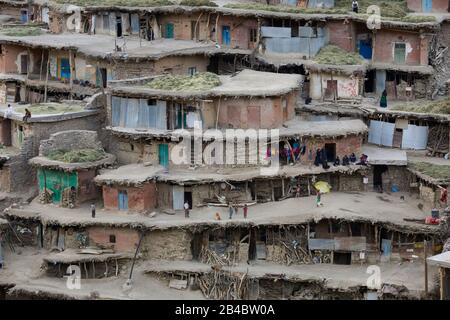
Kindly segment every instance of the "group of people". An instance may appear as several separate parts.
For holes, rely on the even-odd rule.
[[[5,118],[11,118],[12,115],[14,110],[11,104],[8,104],[7,109],[5,112]],[[23,117],[23,121],[26,122],[31,118],[31,113],[26,107],[25,109],[25,115]]]
[[[235,204],[229,203],[228,210],[229,208],[229,219],[232,219],[233,215],[239,214],[238,213],[238,206],[235,202]],[[188,202],[186,201],[184,204],[185,218],[190,218],[190,206]],[[247,204],[244,204],[243,209],[243,215],[246,220],[248,212],[248,208]],[[221,220],[220,214],[218,213],[215,214],[215,219],[217,220]]]
[[[357,162],[357,159],[355,154],[353,153],[352,152],[350,156],[344,155],[344,156],[341,163],[341,160],[338,155],[335,160],[333,165],[336,166],[342,165],[345,166],[352,164],[361,165],[368,165],[368,157],[366,154],[362,154],[359,159],[359,162]]]

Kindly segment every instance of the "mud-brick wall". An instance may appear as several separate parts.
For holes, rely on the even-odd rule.
[[[450,3],[449,5],[449,0],[432,0],[432,8],[431,12],[436,12],[447,13]],[[423,0],[407,0],[407,5],[409,9],[415,12],[423,12]]]
[[[187,231],[179,229],[169,229],[167,230],[156,230],[148,231],[143,240],[141,251],[145,259],[181,260],[192,260],[192,255],[191,248],[192,234]]]
[[[126,187],[116,186],[112,187],[108,186],[103,186],[103,195],[104,207],[107,209],[118,210],[118,196],[119,190],[126,191],[128,196],[128,211],[142,212],[148,210],[154,209],[157,205],[156,196],[156,185],[153,183],[147,183],[140,187]]]
[[[87,228],[87,232],[89,236],[89,244],[92,245],[98,244],[108,246],[112,246],[115,251],[122,252],[134,252],[139,241],[139,235],[137,231],[132,229],[122,228],[116,228],[94,227]],[[111,235],[115,235],[115,243],[110,242]]]
[[[183,75],[187,75],[189,71],[189,68],[196,68],[196,72],[206,72],[209,61],[209,57],[202,55],[192,55],[188,56],[177,56],[167,57],[157,60],[154,64],[154,73],[156,74],[167,73]]]
[[[218,40],[219,44],[223,44],[222,34],[222,30],[223,26],[229,26],[231,33],[231,41],[230,48],[250,49],[254,49],[256,44],[255,42],[250,42],[250,30],[258,28],[257,18],[250,18],[231,16],[220,16],[218,23],[219,27],[217,31],[218,31]]]
[[[150,144],[142,143],[116,137],[111,137],[108,151],[116,155],[118,163],[123,164],[129,164],[143,162],[150,162],[154,164],[158,164],[158,144],[154,143]]]
[[[319,148],[324,148],[326,144],[336,143],[336,155],[340,157],[341,161],[344,155],[350,156],[351,153],[355,153],[356,156],[359,157],[361,153],[361,149],[363,136],[361,135],[350,135],[348,136],[334,139],[308,138],[306,142],[306,151],[305,155],[301,157],[301,164],[308,164],[313,163],[316,155],[316,150]],[[312,154],[312,158],[310,161],[308,155],[311,150]]]
[[[375,42],[375,46],[373,56],[375,62],[390,63],[394,63],[394,46],[396,42],[405,43],[406,45],[406,57],[405,64],[410,65],[428,65],[428,45],[429,39],[426,37],[421,38],[420,33],[407,33],[398,31],[384,30],[380,30],[376,33]]]
[[[296,101],[297,90],[287,95],[277,97],[273,97],[269,99],[246,99],[242,98],[223,100],[220,101],[219,124],[219,128],[240,128],[244,129],[251,128],[255,129],[264,128],[264,129],[279,128],[284,122],[293,118]],[[219,109],[218,100],[216,103],[216,110]]]
[[[343,49],[349,52],[353,52],[355,49],[355,34],[354,27],[353,23],[349,22],[345,20],[339,20],[335,21],[327,21],[327,28],[333,32],[329,32],[329,44],[338,46]]]
[[[19,55],[24,55],[28,54],[27,48],[20,46],[10,45],[6,45],[2,44],[1,47],[2,48],[0,56],[0,72],[3,73],[15,74],[19,73],[20,64],[20,60]]]

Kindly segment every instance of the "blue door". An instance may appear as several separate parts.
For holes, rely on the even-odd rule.
[[[432,0],[422,0],[422,9],[424,13],[428,13],[432,11]]]
[[[28,11],[26,10],[21,10],[20,17],[20,21],[23,23],[27,23],[28,21]]]
[[[227,46],[230,45],[231,41],[230,27],[228,26],[222,26],[222,44]]]
[[[165,33],[165,38],[170,39],[174,38],[174,24],[172,23],[168,23],[166,24]]]
[[[169,154],[168,145],[166,144],[159,144],[159,164],[165,167],[168,167],[169,163]]]
[[[392,251],[392,242],[391,240],[383,239],[382,240],[381,244],[383,253],[384,256],[390,256]]]
[[[128,198],[127,191],[124,190],[120,190],[118,196],[118,206],[119,210],[127,210],[128,208]]]
[[[61,58],[60,61],[60,78],[63,79],[69,79],[70,77],[70,64],[69,59],[65,58]]]
[[[372,45],[370,40],[360,40],[359,45],[359,52],[362,57],[366,59],[371,59],[372,57]]]

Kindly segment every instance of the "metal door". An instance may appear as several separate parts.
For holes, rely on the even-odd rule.
[[[430,13],[432,10],[432,0],[422,0],[422,9],[424,13]]]
[[[174,38],[174,27],[173,23],[168,23],[166,24],[165,33],[165,38],[170,39]]]
[[[169,156],[168,145],[166,144],[159,144],[159,164],[165,167],[168,167],[169,163]]]
[[[231,41],[230,27],[228,26],[222,26],[222,44],[227,46],[230,45]]]
[[[60,61],[60,78],[63,79],[69,79],[70,77],[70,64],[69,59],[65,58],[61,58]]]
[[[174,185],[173,188],[173,209],[176,210],[183,210],[184,208],[184,187],[182,186]]]
[[[123,190],[118,192],[118,202],[119,210],[127,210],[128,208],[128,196],[127,191]]]

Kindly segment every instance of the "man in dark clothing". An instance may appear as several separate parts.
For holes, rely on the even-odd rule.
[[[359,5],[357,1],[358,0],[353,0],[352,3],[352,10],[354,13],[358,13],[359,9]]]
[[[340,160],[339,156],[336,156],[336,158],[334,162],[334,166],[339,166],[340,164]]]
[[[355,163],[357,161],[356,156],[354,153],[352,153],[349,158],[349,159],[351,163]]]
[[[320,166],[318,165],[322,164],[322,153],[320,148],[316,150],[316,156],[314,161],[314,165],[316,166]]]
[[[350,164],[350,163],[349,159],[347,155],[344,155],[343,159],[342,160],[342,165],[346,166]]]
[[[91,205],[91,212],[92,218],[95,218],[96,212],[95,204],[93,202]]]

